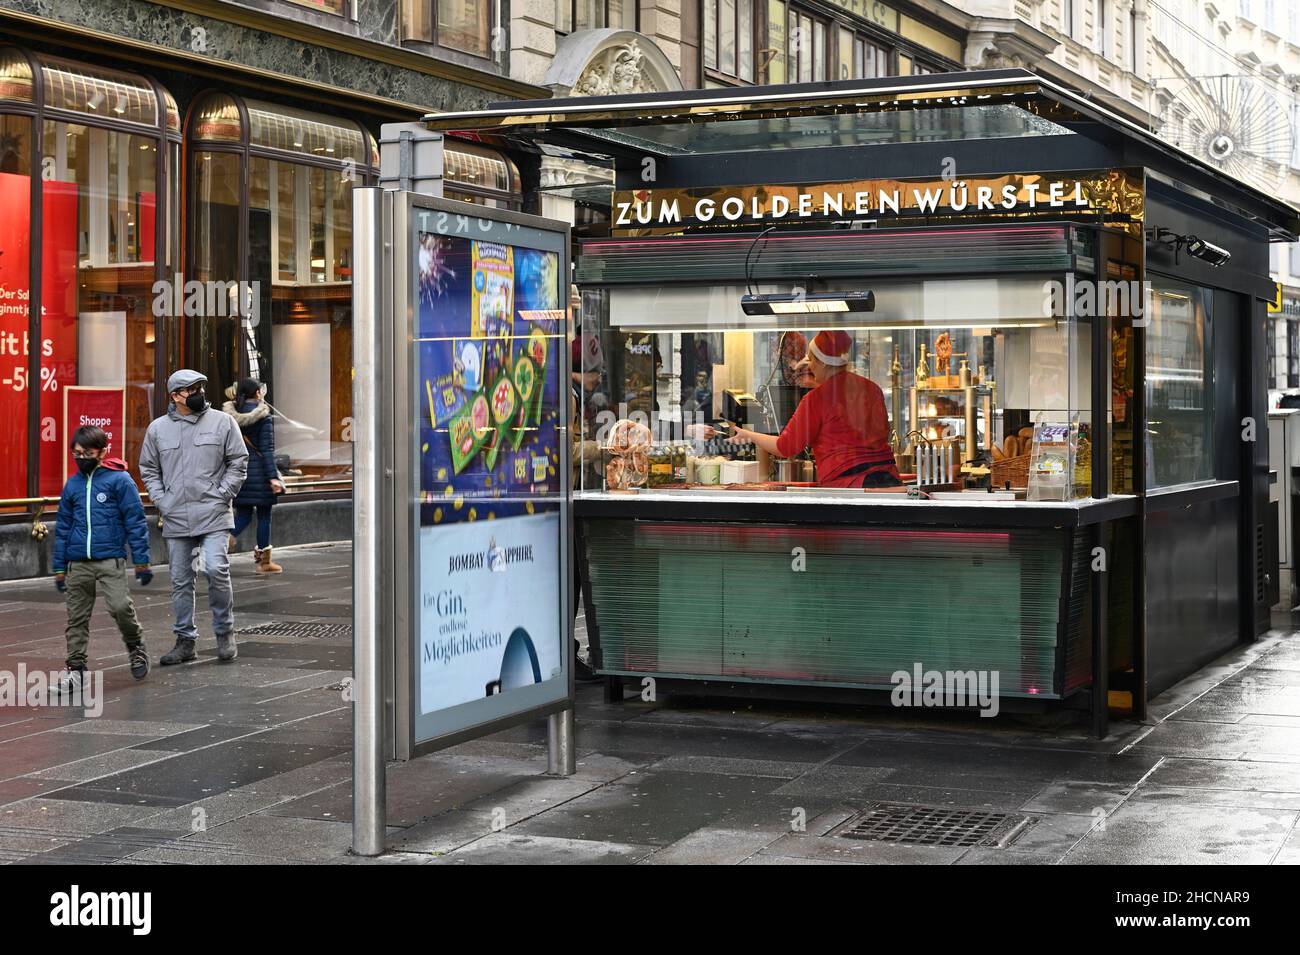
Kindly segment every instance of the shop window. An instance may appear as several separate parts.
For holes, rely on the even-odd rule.
[[[346,120],[254,100],[239,101],[214,93],[197,106],[192,123],[189,276],[200,283],[208,296],[202,316],[184,316],[184,359],[209,375],[209,390],[218,396],[243,376],[262,381],[276,415],[277,453],[289,478],[300,482],[348,475],[351,467],[351,360],[352,188],[371,180],[378,154],[370,134]]]
[[[702,31],[704,38],[704,65],[707,70],[735,80],[750,82],[755,80],[755,3],[751,0],[705,0],[702,6]]]
[[[763,32],[766,43],[761,47],[757,65],[759,74],[767,84],[779,84],[788,82],[787,57],[786,49],[787,41],[786,31],[787,27],[786,6],[784,0],[768,0],[766,7],[766,19]]]
[[[826,44],[827,26],[826,22],[792,6],[789,11],[787,21],[787,58],[789,78],[791,82],[813,82],[826,80]]]
[[[637,30],[637,0],[556,0],[556,32],[566,33],[589,29],[614,28]]]
[[[653,454],[675,445],[717,468],[720,455],[733,459],[728,472],[741,475],[759,468],[744,464],[750,451],[716,438],[701,439],[687,429],[728,419],[770,435],[782,432],[811,385],[797,365],[820,328],[842,327],[852,339],[849,370],[880,387],[889,426],[879,440],[897,453],[903,471],[915,466],[917,448],[963,448],[969,440],[980,451],[1020,459],[1019,470],[1008,475],[1020,487],[1027,478],[1029,444],[1022,436],[1038,422],[1073,428],[1083,449],[1064,497],[1090,495],[1091,327],[1089,322],[1043,320],[1044,277],[999,277],[871,281],[877,304],[871,316],[785,314],[764,319],[764,328],[737,316],[737,304],[746,292],[785,293],[793,288],[780,283],[590,287],[581,288],[579,380],[582,388],[580,491],[619,489],[602,454],[616,418],[635,420],[649,428]],[[691,483],[748,483],[762,478],[714,475]],[[828,281],[818,291],[861,289],[860,283]],[[975,383],[971,392],[959,386],[963,370]]]
[[[11,48],[0,52],[0,185],[5,213],[0,239],[0,417],[7,459],[0,469],[0,497],[58,494],[68,468],[67,436],[83,419],[101,421],[112,442],[112,453],[135,465],[144,431],[153,416],[153,392],[160,370],[156,284],[176,260],[174,182],[167,178],[177,156],[179,116],[173,98],[143,77],[56,58],[36,58],[41,86],[40,110],[34,121],[29,114],[36,102],[31,66],[24,53]],[[40,132],[39,184],[32,207],[32,135]],[[39,273],[30,274],[32,223],[40,225]],[[39,435],[39,464],[32,468],[27,454],[33,428]],[[40,368],[32,375],[25,344],[38,343]],[[29,116],[2,115],[15,102],[27,108]]]
[[[1209,290],[1161,279],[1153,284],[1152,315],[1146,334],[1147,488],[1152,489],[1212,479],[1214,386],[1211,358],[1213,353],[1212,296]]]
[[[29,436],[28,389],[29,365],[25,343],[28,334],[29,308],[31,165],[32,121],[30,117],[0,114],[0,206],[5,210],[0,222],[0,446],[5,450],[0,465],[0,499],[18,499],[28,496],[28,462]],[[0,88],[12,90],[17,85],[12,72],[0,73]],[[13,64],[5,64],[0,70],[13,70]]]
[[[1300,388],[1300,321],[1289,319],[1285,322],[1287,347],[1286,364],[1286,388]]]
[[[849,36],[851,44],[851,54],[847,57],[841,56],[841,79],[860,79],[881,77],[890,75],[890,49],[860,35],[856,35],[849,31],[843,31],[841,36]]]
[[[447,49],[459,50],[482,58],[490,58],[492,54],[492,32],[495,25],[495,5],[487,0],[403,0],[402,19],[404,39],[436,44]]]
[[[499,208],[518,209],[522,207],[522,197],[518,170],[512,162],[502,155],[484,147],[448,140],[444,152],[444,197]]]
[[[286,2],[327,13],[341,16],[347,13],[347,0],[286,0]]]

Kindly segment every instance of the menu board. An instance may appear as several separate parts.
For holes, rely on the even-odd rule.
[[[417,231],[415,336],[418,419],[418,567],[414,590],[417,737],[435,735],[449,724],[432,716],[460,708],[491,718],[515,696],[522,700],[550,695],[538,687],[568,693],[568,629],[563,619],[564,479],[561,441],[569,391],[561,383],[561,346],[566,334],[561,262],[562,235],[520,230],[553,241],[551,250],[499,239],[512,230],[500,223],[488,223],[496,234],[484,236]],[[471,715],[460,723],[483,722]],[[419,732],[422,717],[430,729]]]

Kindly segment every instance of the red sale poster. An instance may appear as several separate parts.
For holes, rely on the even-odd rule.
[[[67,434],[63,427],[61,389],[77,382],[78,248],[78,187],[76,183],[49,181],[43,183],[42,276],[42,344],[40,381],[31,383],[31,388],[39,388],[41,428],[40,493],[46,496],[56,496],[61,492],[63,481],[63,463],[66,456]]]
[[[107,432],[109,443],[109,456],[124,457],[125,425],[125,388],[104,388],[71,385],[61,388],[63,399],[62,433],[67,435],[70,443],[72,434],[81,426],[96,426]],[[75,470],[76,465],[70,449],[65,441],[63,481]]]
[[[31,181],[28,176],[0,172],[0,207],[5,213],[0,219],[0,449],[0,498],[21,498],[27,496],[27,357],[30,236],[30,218],[29,213]]]

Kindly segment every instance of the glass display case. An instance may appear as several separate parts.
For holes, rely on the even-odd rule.
[[[821,330],[846,334],[849,347],[840,373],[864,379],[883,403],[884,417],[876,421],[866,407],[815,407],[824,418],[845,415],[889,449],[904,487],[865,488],[928,498],[944,493],[1031,498],[1031,464],[1056,470],[1061,501],[1089,497],[1088,438],[1091,427],[1091,324],[1073,316],[1053,313],[1052,284],[1066,285],[1063,274],[822,283],[816,308],[832,293],[871,292],[874,310],[747,315],[741,298],[774,299],[802,294],[798,285],[783,283],[584,286],[579,297],[580,335],[574,346],[574,386],[581,411],[576,490],[585,495],[651,491],[755,490],[796,491],[841,484],[827,471],[840,463],[825,436],[806,444],[793,435],[774,453],[757,442],[730,438],[732,428],[776,437],[790,431],[797,410],[820,386],[810,370],[810,345]],[[1068,456],[1036,463],[1035,426],[1065,427]]]

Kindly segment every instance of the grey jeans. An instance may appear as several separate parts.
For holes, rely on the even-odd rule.
[[[198,537],[176,537],[166,538],[169,550],[172,589],[171,596],[175,621],[173,629],[178,638],[197,639],[198,631],[194,621],[195,603],[195,582],[198,571],[205,573],[208,581],[208,602],[213,614],[213,628],[216,635],[225,636],[234,630],[233,595],[228,562],[228,530],[220,530]]]

